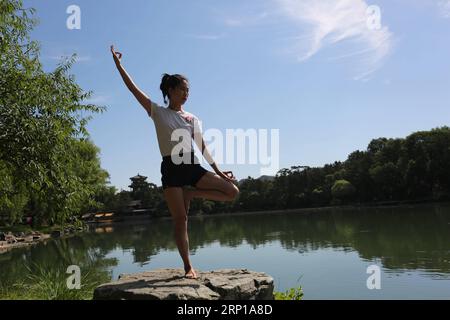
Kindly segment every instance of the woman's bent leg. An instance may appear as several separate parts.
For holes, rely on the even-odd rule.
[[[207,172],[197,183],[194,190],[189,190],[189,192],[185,193],[189,200],[193,198],[201,198],[210,200],[221,201],[233,201],[237,197],[239,193],[239,189],[232,183],[223,179],[217,175],[211,172]]]

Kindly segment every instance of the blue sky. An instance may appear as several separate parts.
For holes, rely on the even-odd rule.
[[[147,176],[149,181],[160,185],[160,156],[153,122],[124,85],[114,65],[109,49],[110,43],[123,53],[122,63],[139,87],[158,103],[164,105],[159,85],[163,73],[183,73],[190,79],[190,97],[184,108],[202,119],[204,131],[215,127],[225,133],[225,129],[279,129],[280,169],[296,165],[320,166],[337,160],[344,161],[351,151],[365,149],[371,139],[379,137],[404,137],[414,131],[425,130],[450,124],[450,41],[450,0],[400,0],[378,1],[354,0],[269,0],[233,1],[180,0],[162,1],[134,0],[129,2],[100,0],[96,1],[26,1],[24,6],[36,8],[40,23],[32,33],[32,38],[41,42],[41,59],[47,71],[53,69],[61,56],[77,53],[80,58],[71,71],[82,88],[94,92],[91,102],[108,107],[106,112],[95,116],[88,126],[93,141],[101,150],[102,167],[110,173],[110,182],[119,189],[128,189],[129,177],[139,174]],[[260,176],[260,165],[219,164],[221,170],[232,170],[238,179]],[[69,5],[78,5],[81,11],[81,29],[69,30],[66,26]],[[375,28],[367,20],[374,17],[374,11],[366,11],[371,4],[380,8],[380,25]]]

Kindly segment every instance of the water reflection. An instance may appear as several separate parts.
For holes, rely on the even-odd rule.
[[[96,240],[94,233],[81,236],[75,236],[70,238],[55,240],[50,240],[44,243],[28,248],[15,249],[0,256],[0,298],[11,298],[26,299],[84,299],[89,296],[94,288],[102,283],[110,281],[113,267],[117,265],[118,260],[114,258],[106,258],[108,250],[95,244]],[[70,276],[66,272],[70,265],[77,265],[80,269],[82,286],[81,290],[69,290],[66,285],[66,279]]]
[[[403,270],[422,270],[424,274],[437,278],[449,278],[450,271],[450,205],[426,205],[400,208],[328,210],[317,210],[305,213],[278,213],[200,217],[192,217],[189,222],[190,245],[193,252],[217,243],[222,247],[238,248],[245,243],[259,249],[263,244],[278,243],[280,256],[286,251],[304,253],[324,249],[356,252],[362,260],[372,261],[377,259],[388,271],[397,272]],[[105,277],[110,277],[110,270],[118,263],[117,259],[105,258],[113,250],[123,250],[130,251],[136,264],[145,265],[162,251],[176,251],[170,219],[149,221],[132,225],[123,224],[93,226],[92,232],[68,239],[53,241],[28,249],[14,250],[0,256],[0,281],[12,283],[23,277],[25,264],[34,263],[45,263],[51,266],[67,266],[72,264],[95,267],[98,272]]]
[[[414,207],[371,209],[321,210],[308,213],[241,215],[231,215],[197,218],[191,218],[189,224],[190,245],[193,251],[210,245],[217,242],[222,246],[237,248],[245,242],[255,248],[270,242],[278,241],[285,250],[302,253],[327,248],[346,251],[356,251],[362,259],[371,260],[380,259],[384,267],[391,269],[426,269],[446,273],[450,273],[450,213],[449,206],[438,205]],[[107,251],[117,247],[131,250],[134,256],[135,262],[145,263],[162,250],[176,250],[172,235],[172,226],[170,220],[152,221],[144,225],[115,225],[113,234],[97,234],[93,244]]]

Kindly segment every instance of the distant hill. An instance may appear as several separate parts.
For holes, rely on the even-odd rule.
[[[256,178],[256,180],[267,181],[273,181],[275,178],[275,176],[274,176],[263,175],[258,178]],[[248,178],[244,178],[246,179],[242,179],[238,181],[238,183],[239,185],[248,180],[250,179]]]

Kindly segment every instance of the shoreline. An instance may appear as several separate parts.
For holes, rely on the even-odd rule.
[[[234,215],[241,215],[264,214],[298,213],[300,214],[321,212],[335,209],[344,210],[366,209],[389,208],[398,208],[410,206],[432,205],[441,204],[443,205],[448,204],[450,205],[450,201],[428,201],[404,202],[402,203],[397,201],[397,202],[388,203],[386,202],[381,203],[352,205],[328,206],[321,207],[301,208],[286,209],[264,210],[251,211],[231,212],[225,212],[214,214],[189,214],[189,218],[199,218],[216,217]],[[162,217],[159,219],[173,219],[169,216],[167,217]]]
[[[24,248],[33,246],[47,241],[51,239],[63,238],[74,235],[87,230],[92,226],[98,226],[128,224],[133,224],[137,222],[156,220],[172,220],[170,216],[162,217],[142,217],[142,219],[135,219],[128,221],[127,220],[95,223],[85,223],[83,228],[68,227],[54,230],[50,233],[45,233],[37,231],[28,231],[26,235],[16,237],[13,232],[3,232],[4,234],[20,240],[9,244],[8,241],[0,241],[0,255],[17,248]],[[217,217],[263,214],[310,214],[327,211],[335,209],[344,210],[388,208],[395,208],[411,206],[432,205],[440,204],[445,205],[450,203],[449,201],[417,201],[413,202],[398,202],[351,205],[330,206],[320,207],[302,208],[286,209],[266,210],[231,212],[224,212],[213,214],[189,214],[189,218],[201,219]],[[33,236],[39,236],[39,239],[34,239]]]
[[[2,231],[3,235],[6,239],[0,241],[0,255],[7,253],[13,249],[22,248],[27,248],[42,243],[44,243],[52,239],[60,239],[69,237],[87,230],[87,224],[83,228],[79,227],[69,226],[61,228],[56,228],[55,230],[51,230],[50,233],[33,230],[19,232],[7,231]]]
[[[16,241],[14,242],[10,242],[6,240],[2,241],[0,241],[0,255],[8,252],[14,249],[21,248],[30,247],[35,245],[46,241],[52,238],[50,234],[38,233],[39,237],[39,239],[34,239],[34,238],[33,234],[25,236],[26,237],[17,237],[8,233],[6,234],[8,237],[12,237],[10,241]],[[21,239],[20,241],[16,239]]]

